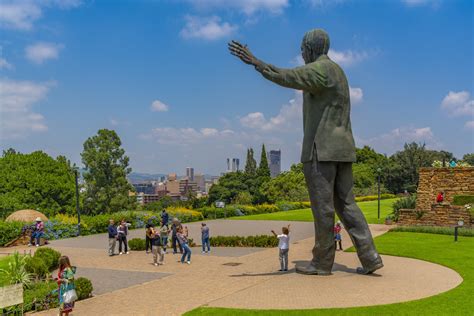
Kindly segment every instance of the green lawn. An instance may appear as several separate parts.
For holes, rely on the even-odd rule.
[[[313,221],[313,217],[310,209],[299,209],[301,210],[286,211],[264,214],[235,217],[230,218],[232,219],[239,220],[270,220],[293,221],[306,221],[311,222]],[[381,210],[380,221],[377,217],[377,201],[373,201],[361,202],[357,203],[362,210],[368,222],[372,224],[380,223],[384,223],[385,217],[389,215],[392,211],[392,203],[398,199],[386,199],[381,201]]]
[[[474,237],[460,237],[459,242],[455,243],[452,236],[401,232],[390,232],[376,238],[376,244],[379,251],[383,254],[416,258],[440,264],[456,270],[464,280],[458,287],[447,292],[424,299],[401,303],[368,307],[325,309],[280,311],[276,310],[244,310],[202,307],[186,313],[187,316],[206,315],[237,315],[241,316],[256,315],[431,315],[474,315],[474,301],[473,297],[474,289]],[[390,295],[390,291],[380,294],[383,295]]]
[[[0,257],[0,270],[2,269],[6,269],[11,258],[11,256],[6,256],[4,257]],[[2,286],[6,285],[6,281],[3,278],[1,272],[0,275],[0,286]]]

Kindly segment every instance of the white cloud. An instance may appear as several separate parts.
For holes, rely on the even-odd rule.
[[[427,5],[435,7],[437,7],[440,5],[442,0],[401,0],[404,4],[410,7],[423,6]]]
[[[435,137],[431,127],[423,127],[419,128],[413,127],[399,127],[388,132],[372,138],[366,139],[356,138],[357,146],[369,145],[379,152],[391,154],[403,148],[404,144],[412,142],[425,143],[427,147],[434,149],[440,148],[442,145]]]
[[[62,9],[69,9],[81,5],[82,1],[78,0],[22,0],[18,1],[7,0],[0,2],[0,26],[5,28],[21,30],[32,30],[34,23],[42,17],[44,8],[51,8],[56,7]]]
[[[343,51],[338,51],[333,49],[329,49],[328,56],[335,62],[341,66],[351,66],[356,64],[368,58],[370,54],[364,51],[360,52],[355,52],[351,50]]]
[[[216,40],[225,37],[229,36],[237,30],[237,25],[232,25],[226,22],[221,22],[221,18],[217,16],[205,17],[207,18],[192,16],[186,16],[186,23],[180,34],[183,38],[188,39],[195,39]]]
[[[474,116],[474,100],[470,98],[472,97],[468,91],[464,91],[456,92],[450,91],[444,98],[441,104],[441,108],[448,111],[449,115],[454,116]]]
[[[474,120],[470,120],[472,121],[467,121],[464,126],[467,129],[474,130]]]
[[[213,140],[217,139],[226,138],[235,134],[235,132],[231,130],[218,130],[214,128],[203,128],[198,130],[190,127],[186,128],[181,128],[166,127],[162,128],[156,128],[152,129],[151,133],[139,136],[143,139],[151,139],[161,144],[176,145],[184,145],[200,143],[207,140]]]
[[[0,58],[0,69],[12,69],[13,67],[13,65],[9,63],[6,59],[2,58]]]
[[[289,0],[222,0],[188,0],[188,2],[192,4],[196,7],[200,9],[210,10],[211,9],[227,9],[236,10],[247,15],[252,15],[258,12],[268,12],[272,14],[281,14],[285,8],[289,6]]]
[[[27,46],[25,49],[25,57],[30,61],[36,64],[41,64],[47,60],[56,59],[59,57],[59,51],[64,47],[62,44],[39,42],[32,45]]]
[[[276,116],[266,119],[264,114],[260,112],[256,112],[250,113],[240,118],[240,122],[243,127],[260,130],[265,132],[278,130],[279,131],[301,129],[302,115],[302,93],[298,90],[295,94],[295,97],[281,107],[279,112]]]
[[[44,117],[40,114],[36,113],[32,110],[33,105],[44,99],[53,85],[51,82],[43,83],[38,83],[27,81],[17,81],[5,79],[0,79],[0,133],[0,139],[22,138],[33,132],[42,132],[48,130],[44,121]]]
[[[158,100],[156,100],[152,102],[151,107],[150,106],[151,111],[158,112],[166,112],[169,110],[169,106]]]
[[[363,99],[363,91],[361,88],[353,87],[349,87],[350,97],[351,102],[352,104],[356,104],[360,103]]]

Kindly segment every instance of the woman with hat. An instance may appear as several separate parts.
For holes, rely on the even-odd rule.
[[[39,247],[40,245],[40,238],[43,236],[44,232],[44,225],[41,218],[39,217],[37,217],[35,221],[34,228],[34,230],[31,235],[30,242],[28,246],[32,246],[34,240],[36,237],[36,247]]]

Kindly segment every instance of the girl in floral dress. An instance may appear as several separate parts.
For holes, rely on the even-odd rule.
[[[69,258],[66,256],[62,256],[59,260],[59,265],[58,276],[57,281],[59,289],[59,308],[60,316],[68,316],[72,310],[74,306],[74,302],[66,303],[63,296],[67,291],[74,289],[74,276],[76,268],[71,266]]]

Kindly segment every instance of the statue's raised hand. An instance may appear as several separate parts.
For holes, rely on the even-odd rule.
[[[228,43],[228,48],[231,54],[237,57],[243,61],[244,63],[252,65],[257,65],[258,60],[250,51],[247,47],[247,45],[243,45],[240,43],[234,40],[232,40],[232,41]]]

